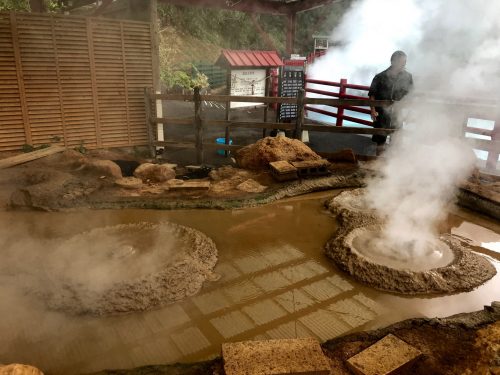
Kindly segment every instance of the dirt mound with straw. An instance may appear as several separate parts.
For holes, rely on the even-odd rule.
[[[239,167],[247,169],[260,169],[267,168],[270,162],[279,161],[304,161],[321,159],[322,158],[301,141],[281,136],[277,137],[267,137],[262,139],[251,145],[245,147],[237,151],[235,157]]]

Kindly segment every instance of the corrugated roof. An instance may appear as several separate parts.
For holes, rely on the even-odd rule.
[[[276,51],[261,51],[239,50],[222,50],[222,53],[216,63],[218,65],[228,65],[231,67],[273,67],[282,66],[283,62]]]

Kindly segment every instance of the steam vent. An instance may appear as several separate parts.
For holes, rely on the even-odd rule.
[[[326,245],[326,255],[331,258],[338,267],[359,281],[381,290],[406,294],[454,293],[469,291],[491,279],[496,273],[496,269],[485,257],[474,252],[467,245],[448,233],[426,243],[426,250],[413,255],[411,243],[402,243],[399,248],[392,248],[383,242],[381,235],[384,223],[376,216],[375,212],[364,205],[363,189],[342,192],[327,203],[329,210],[338,216],[339,229]]]
[[[74,236],[60,244],[55,250],[50,268],[45,272],[52,285],[48,292],[40,293],[51,309],[60,310],[72,314],[111,315],[136,311],[144,311],[194,295],[201,289],[204,281],[215,276],[212,271],[217,261],[217,250],[212,240],[202,233],[191,228],[167,222],[157,223],[125,224],[94,229]]]

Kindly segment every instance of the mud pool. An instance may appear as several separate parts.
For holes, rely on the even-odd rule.
[[[314,194],[256,208],[229,211],[205,210],[164,211],[144,210],[84,211],[66,213],[0,212],[4,226],[1,244],[4,254],[9,254],[0,267],[0,315],[0,362],[20,362],[34,365],[49,373],[83,373],[109,368],[129,368],[149,364],[202,360],[219,355],[221,342],[249,339],[315,336],[321,341],[352,332],[380,327],[406,318],[444,316],[481,309],[499,296],[500,279],[498,275],[472,292],[446,296],[420,297],[406,297],[378,291],[356,282],[340,271],[324,256],[323,247],[336,229],[336,221],[322,205],[325,201],[340,191]],[[64,241],[83,232],[102,227],[141,223],[158,223],[166,221],[200,230],[214,241],[220,258],[214,271],[222,276],[219,280],[206,282],[199,294],[154,310],[108,317],[76,316],[47,309],[45,301],[22,292],[49,243]],[[442,231],[459,236],[476,250],[491,257],[496,268],[500,271],[500,224],[457,208],[452,211]]]

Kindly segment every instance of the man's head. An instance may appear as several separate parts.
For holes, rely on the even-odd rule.
[[[391,68],[397,72],[401,71],[405,68],[407,59],[407,55],[402,51],[398,50],[399,51],[394,52],[391,57]]]

